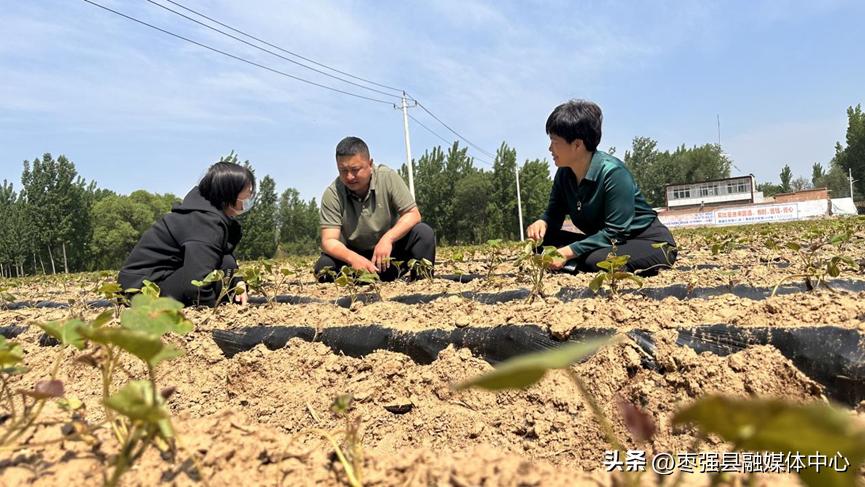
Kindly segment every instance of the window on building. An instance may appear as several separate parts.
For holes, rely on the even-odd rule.
[[[700,196],[702,197],[713,196],[717,196],[719,188],[716,184],[711,184],[707,185],[700,185]]]
[[[691,197],[690,188],[675,188],[673,191],[673,199],[680,199],[689,198]]]
[[[731,181],[727,183],[727,192],[730,194],[737,194],[744,193],[748,192],[747,185],[746,181],[742,180],[738,181]]]

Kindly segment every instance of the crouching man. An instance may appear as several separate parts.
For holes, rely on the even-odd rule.
[[[320,282],[330,282],[333,278],[321,272],[330,267],[336,274],[345,266],[378,274],[383,281],[393,281],[405,268],[409,259],[425,259],[435,263],[436,241],[433,229],[421,220],[420,212],[404,181],[395,171],[383,165],[376,166],[364,141],[356,137],[345,137],[336,147],[336,161],[339,175],[323,194],[320,210],[321,244],[323,252],[313,268]],[[402,270],[396,268],[392,261],[403,261]]]

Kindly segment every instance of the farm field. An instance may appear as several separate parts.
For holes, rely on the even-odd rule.
[[[614,338],[597,352],[572,366],[626,448],[655,452],[728,451],[730,446],[715,435],[699,440],[695,427],[672,422],[676,411],[707,395],[720,394],[734,398],[781,398],[794,403],[829,402],[839,405],[855,421],[862,421],[865,404],[865,218],[848,218],[769,225],[674,231],[680,251],[674,268],[643,278],[641,286],[625,278],[617,291],[589,289],[595,275],[547,274],[541,282],[544,295],[533,295],[529,270],[514,263],[524,246],[517,243],[476,247],[440,247],[434,278],[351,288],[314,282],[310,259],[240,264],[259,278],[249,307],[187,308],[182,312],[195,328],[184,334],[167,333],[162,339],[183,353],[154,367],[157,384],[175,388],[165,401],[176,433],[176,451],[148,448],[121,480],[121,485],[348,485],[350,480],[324,431],[351,453],[363,485],[619,485],[623,478],[604,472],[604,452],[613,449],[574,380],[561,370],[551,371],[533,387],[516,391],[454,390],[453,385],[492,370],[492,364],[519,355],[551,349],[562,343],[600,337]],[[55,370],[67,398],[76,397],[83,405],[70,413],[48,400],[37,424],[0,451],[0,485],[93,485],[103,481],[120,446],[106,423],[102,375],[84,356],[93,350],[61,346],[36,324],[76,318],[87,322],[116,309],[98,289],[114,277],[109,272],[0,280],[0,332],[21,347],[27,372],[8,377],[10,389],[31,390]],[[121,357],[109,388],[117,392],[130,380],[148,377],[143,362],[128,354]],[[623,417],[621,404],[630,404],[649,415],[656,431],[644,440]],[[758,474],[757,485],[786,485],[797,482],[792,474]],[[637,482],[647,485],[671,485],[670,479],[645,473]],[[684,475],[682,485],[710,485],[709,475]],[[346,414],[331,408],[336,398],[352,397]],[[103,425],[84,434],[69,434],[74,424]],[[357,441],[345,441],[347,430]]]

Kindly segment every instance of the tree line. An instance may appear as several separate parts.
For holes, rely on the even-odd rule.
[[[119,268],[144,231],[181,199],[174,195],[150,193],[141,189],[125,196],[100,187],[78,175],[73,162],[66,157],[47,155],[23,163],[20,191],[4,179],[0,192],[0,275],[6,277],[33,274]],[[520,230],[516,193],[518,171],[524,227],[539,217],[545,209],[552,183],[550,163],[545,159],[526,160],[518,166],[516,150],[502,142],[490,167],[479,167],[467,149],[456,142],[450,147],[434,147],[412,162],[417,201],[425,221],[435,228],[441,244],[476,244],[492,239],[518,239]],[[316,199],[304,200],[296,189],[290,187],[278,195],[275,182],[268,174],[258,180],[258,198],[253,210],[240,217],[244,235],[235,255],[244,260],[288,255],[309,255],[318,251],[319,230],[318,219],[319,209]],[[654,139],[637,136],[623,158],[647,201],[656,208],[665,205],[665,185],[676,183],[690,183],[729,177],[733,162],[716,143],[661,151]],[[838,144],[826,170],[820,162],[813,165],[811,179],[794,178],[788,164],[780,171],[780,184],[768,182],[757,186],[766,195],[823,186],[829,187],[834,198],[848,195],[846,174],[852,168],[856,183],[856,198],[865,193],[865,115],[859,105],[849,108],[846,145]],[[220,159],[253,167],[233,152]],[[403,163],[398,172],[407,179],[407,167]]]

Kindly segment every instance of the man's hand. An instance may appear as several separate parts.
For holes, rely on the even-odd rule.
[[[541,242],[542,241],[547,229],[547,223],[543,220],[539,219],[527,227],[527,234],[528,238]]]
[[[366,271],[372,273],[377,273],[378,269],[371,260],[367,259],[362,256],[358,255],[356,258],[349,262],[350,266],[355,269],[360,270]]]
[[[373,265],[381,272],[383,272],[390,266],[390,258],[392,250],[392,243],[385,235],[377,244],[374,249],[372,260]]]

